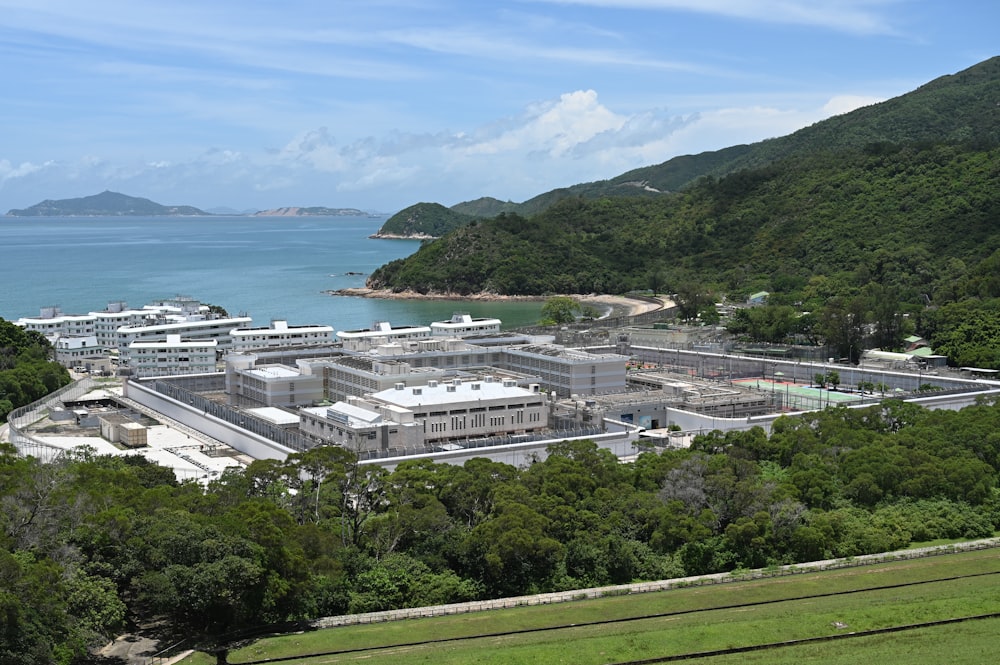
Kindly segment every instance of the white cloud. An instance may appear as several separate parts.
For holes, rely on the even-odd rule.
[[[301,131],[276,150],[247,151],[213,148],[187,159],[147,159],[126,163],[90,156],[74,162],[14,165],[0,160],[0,181],[9,185],[14,178],[32,184],[19,192],[23,199],[13,207],[30,205],[42,199],[87,195],[107,188],[172,204],[184,203],[206,208],[222,205],[240,208],[288,205],[325,205],[394,211],[418,201],[433,200],[447,205],[483,196],[522,201],[557,187],[610,178],[635,168],[660,163],[674,157],[784,135],[834,114],[877,100],[867,97],[843,95],[803,101],[731,106],[682,115],[661,108],[623,114],[606,106],[594,90],[575,90],[529,106],[518,114],[456,132],[420,133],[394,132],[384,136],[369,136],[341,144],[327,126]]]
[[[482,137],[464,149],[465,154],[494,154],[500,152],[527,150],[534,152],[544,152],[554,157],[559,157],[569,152],[579,145],[606,131],[619,129],[626,123],[627,119],[614,113],[598,102],[597,92],[591,90],[562,94],[558,100],[538,105],[528,109],[517,125],[505,128],[498,135]]]
[[[857,109],[884,101],[883,98],[869,96],[849,95],[841,95],[831,98],[823,107],[823,111],[826,116],[840,115]]]
[[[54,164],[51,161],[40,164],[35,164],[28,162],[23,162],[15,166],[8,160],[4,159],[0,161],[0,183],[10,180],[24,177],[37,172]]]

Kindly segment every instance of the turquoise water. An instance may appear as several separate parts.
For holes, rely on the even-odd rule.
[[[253,317],[255,325],[266,325],[271,319],[286,319],[293,325],[328,324],[339,330],[369,327],[377,319],[399,324],[422,324],[449,318],[454,311],[501,318],[506,328],[534,323],[539,317],[541,303],[422,301],[381,300],[327,295],[324,291],[363,286],[367,275],[384,263],[409,255],[419,247],[419,241],[368,239],[384,223],[384,218],[346,217],[275,218],[235,217],[149,218],[139,217],[45,218],[1,217],[0,226],[0,317],[10,320],[37,315],[42,306],[59,306],[65,314],[104,309],[109,302],[123,300],[136,308],[158,298],[184,295]]]

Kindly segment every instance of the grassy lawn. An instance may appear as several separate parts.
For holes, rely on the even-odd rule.
[[[230,663],[370,647],[385,647],[375,651],[297,659],[300,664],[363,662],[374,665],[386,663],[487,664],[609,663],[852,632],[1000,611],[1000,575],[941,581],[949,577],[1000,572],[1000,550],[987,550],[871,566],[576,602],[325,630],[264,640],[231,654]],[[1000,621],[985,620],[899,633],[800,646],[709,659],[713,663],[858,662],[859,650],[863,648],[866,662],[895,663],[983,662],[982,653],[1000,647]],[[677,612],[685,614],[590,626],[578,624]],[[493,633],[562,626],[556,630],[498,637],[476,637]],[[452,637],[473,637],[467,640],[409,647],[397,645]],[[186,665],[211,664],[214,660],[199,654],[184,661]],[[796,597],[866,589],[863,593],[800,599]],[[875,587],[927,581],[922,585],[879,590]],[[932,642],[935,648],[909,649],[912,642]],[[778,600],[751,607],[729,608],[725,606]]]

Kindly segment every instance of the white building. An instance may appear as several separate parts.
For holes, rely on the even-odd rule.
[[[537,377],[545,391],[555,391],[561,398],[573,395],[593,395],[621,391],[626,384],[626,378],[628,357],[610,353],[593,353],[585,350],[564,347],[552,344],[531,344],[506,348],[497,366],[509,371]]]
[[[256,365],[257,358],[252,354],[229,353],[226,357],[226,392],[229,404],[233,406],[250,407],[292,407],[313,404],[324,400],[323,374],[313,372],[313,366],[305,361],[299,360],[296,367],[280,364]]]
[[[161,340],[135,340],[129,345],[128,350],[133,375],[140,378],[170,376],[216,372],[216,360],[218,341],[214,339],[182,339],[181,335],[170,334]]]
[[[329,407],[304,408],[299,411],[299,430],[324,443],[340,445],[357,452],[416,449],[423,447],[422,425],[414,421],[412,412],[406,412],[390,406],[374,403],[353,396],[346,402],[340,401]]]
[[[99,344],[107,351],[116,350],[118,346],[118,330],[123,327],[137,326],[155,320],[157,316],[163,314],[164,310],[149,306],[139,309],[128,308],[126,302],[110,302],[105,310],[90,313],[94,318],[94,330]]]
[[[423,386],[407,386],[401,383],[390,389],[375,393],[364,399],[351,398],[345,403],[339,402],[333,406],[301,410],[300,430],[323,441],[349,446],[356,450],[384,450],[440,444],[468,439],[537,432],[548,427],[548,409],[544,397],[534,385],[529,389],[521,388],[512,380],[497,380],[487,377],[481,380],[465,381],[458,379],[445,382],[432,381]]]
[[[88,361],[103,357],[103,349],[99,344],[95,335],[88,335],[84,336],[60,336],[56,338],[53,344],[55,351],[55,361],[65,367],[71,367],[86,366]]]
[[[425,385],[432,380],[444,380],[449,370],[432,367],[415,369],[404,361],[375,355],[333,357],[300,361],[310,366],[313,373],[322,376],[327,399],[333,401],[344,400],[352,396],[360,397],[393,387],[399,383],[410,385]]]
[[[501,320],[494,318],[474,318],[469,314],[456,312],[450,320],[432,322],[430,326],[433,336],[463,337],[480,334],[497,333],[501,331]]]
[[[323,325],[300,325],[290,326],[285,320],[275,320],[267,327],[252,327],[236,328],[231,331],[232,343],[232,351],[237,352],[245,352],[263,349],[269,349],[296,346],[328,346],[334,342],[333,327]]]
[[[375,321],[371,328],[343,331],[337,331],[336,335],[340,341],[344,343],[344,348],[349,348],[353,350],[364,351],[374,345],[398,341],[426,338],[431,336],[431,328],[427,326],[404,326],[394,327],[387,321]]]
[[[188,340],[215,341],[217,351],[222,352],[229,349],[232,343],[230,332],[235,328],[242,327],[252,322],[251,317],[240,317],[184,319],[180,314],[167,317],[158,317],[155,322],[132,326],[123,326],[117,330],[120,367],[132,367],[131,352],[132,345],[136,342],[163,341],[169,336],[179,336]]]
[[[63,314],[59,306],[41,307],[39,317],[23,317],[13,322],[24,329],[39,332],[52,341],[62,336],[78,336],[83,337],[94,335],[96,317],[92,314]]]

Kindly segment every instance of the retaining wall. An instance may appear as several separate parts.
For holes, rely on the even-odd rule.
[[[996,548],[1000,547],[1000,537],[963,543],[804,563],[757,570],[732,572],[639,583],[463,603],[327,617],[310,622],[314,628],[325,628],[478,612],[499,609],[552,604],[614,596],[653,592],[679,588],[727,583],[862,566],[962,552]]]

